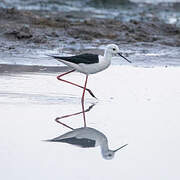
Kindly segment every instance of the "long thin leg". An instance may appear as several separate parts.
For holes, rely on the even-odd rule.
[[[69,126],[64,123],[63,123],[60,121],[58,120],[65,118],[72,116],[73,116],[83,113],[83,111],[75,113],[68,115],[66,115],[59,117],[58,116],[55,120],[56,122],[72,130],[75,129]],[[88,107],[89,108],[84,111],[87,112],[91,110],[94,106],[96,104],[92,104],[92,105]]]
[[[82,106],[83,115],[84,123],[84,127],[86,127],[86,120],[85,116],[84,103],[84,99],[86,87],[88,78],[88,75],[86,75],[86,78],[83,92],[81,100]]]
[[[83,111],[79,111],[81,112],[78,112],[66,115],[56,118],[57,119],[62,119],[67,118],[73,116],[79,115],[79,114],[83,113]],[[89,108],[84,111],[85,112],[87,112],[91,110],[95,104],[92,104],[92,105],[88,107]]]
[[[56,122],[72,130],[73,130],[75,129],[69,126],[64,123],[63,123],[60,121],[58,120],[61,118],[57,117],[55,120]]]
[[[60,78],[63,76],[75,71],[75,69],[74,69],[70,71],[69,71],[58,76],[57,77],[58,80],[65,82],[70,84],[84,89],[84,87],[69,81],[62,79]],[[92,97],[97,98],[95,96],[90,89],[86,88],[85,90],[87,90],[89,92]]]

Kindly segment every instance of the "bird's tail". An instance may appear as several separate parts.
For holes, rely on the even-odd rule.
[[[45,140],[41,140],[44,142],[58,142],[56,140],[52,139],[49,139]]]

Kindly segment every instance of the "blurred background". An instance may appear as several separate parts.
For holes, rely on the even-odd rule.
[[[65,0],[67,1],[59,0],[0,0],[0,52],[1,64],[15,64],[34,65],[57,66],[56,62],[48,61],[44,54],[51,53],[67,55],[77,54],[83,52],[103,53],[104,46],[110,43],[114,43],[120,46],[123,52],[128,56],[134,55],[133,58],[137,65],[149,66],[158,65],[179,65],[180,29],[180,2],[177,0]],[[142,56],[148,56],[149,60],[147,62]]]

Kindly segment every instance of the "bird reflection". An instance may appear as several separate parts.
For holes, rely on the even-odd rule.
[[[108,141],[106,136],[101,132],[93,128],[87,127],[83,127],[81,128],[73,129],[73,130],[55,138],[46,141],[53,142],[57,142],[66,143],[78,146],[84,148],[88,148],[100,146],[102,155],[105,159],[109,160],[113,158],[116,152],[126,146],[128,145],[126,144],[124,145],[115,150],[110,150],[108,146]]]
[[[79,112],[59,117],[56,118],[55,121],[64,126],[72,130],[68,132],[55,138],[47,140],[45,141],[52,142],[58,142],[65,143],[81,147],[82,148],[90,148],[100,146],[101,150],[101,155],[102,153],[103,158],[109,160],[113,158],[116,152],[126,146],[128,145],[126,144],[120,147],[115,150],[111,150],[109,149],[107,137],[101,132],[93,128],[84,126],[85,127],[77,128],[75,129],[70,126],[66,124],[61,122],[60,119],[66,118],[68,117],[77,115],[82,113],[83,112]],[[87,112],[91,110],[94,106],[96,104],[92,104],[89,108],[84,111]]]

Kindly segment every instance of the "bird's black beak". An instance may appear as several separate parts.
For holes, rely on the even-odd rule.
[[[126,60],[130,63],[133,63],[131,61],[126,58],[120,53],[117,54]]]
[[[129,144],[126,144],[117,149],[112,152],[116,152],[121,149],[128,145]]]

